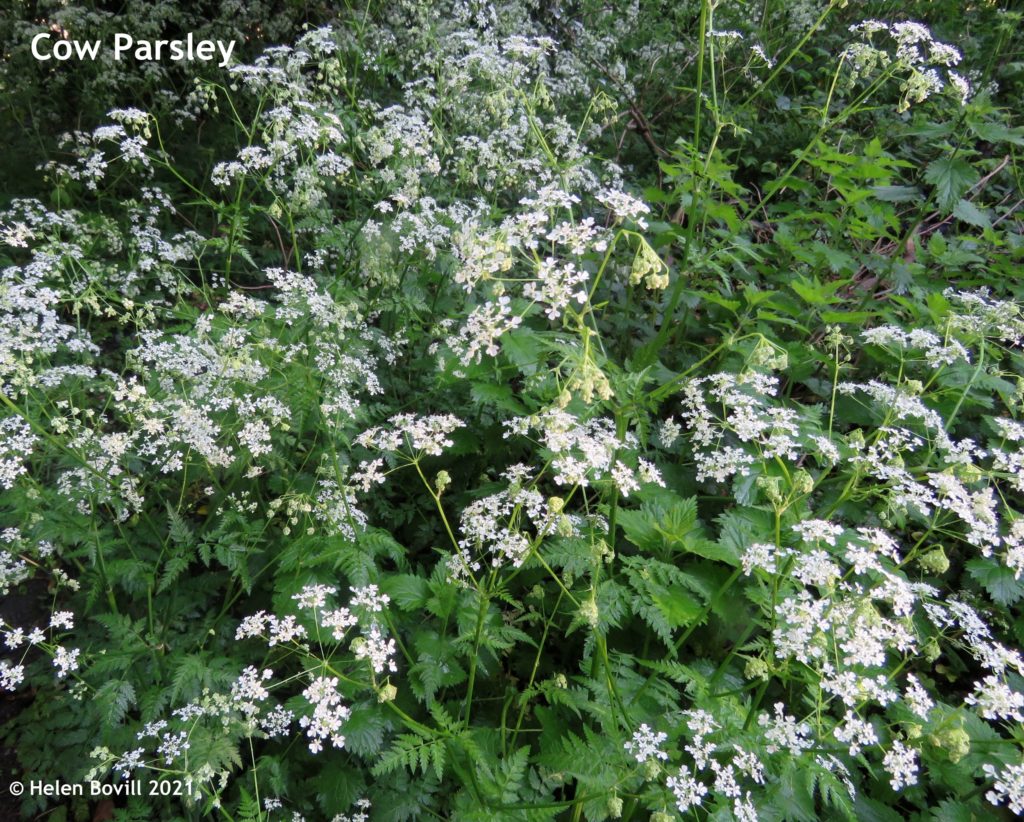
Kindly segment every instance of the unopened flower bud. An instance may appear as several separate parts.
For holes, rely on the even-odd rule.
[[[767,679],[770,673],[770,669],[767,662],[759,657],[748,659],[744,669],[744,676],[748,679]]]
[[[970,752],[970,738],[964,728],[948,728],[930,736],[929,741],[937,747],[945,751],[951,763],[955,764]]]
[[[563,515],[558,518],[556,528],[558,534],[563,537],[570,537],[574,535],[575,530],[571,520],[569,517]]]
[[[950,562],[944,551],[943,546],[939,545],[932,550],[921,556],[917,560],[919,565],[925,570],[931,573],[938,575],[944,574],[950,568]]]
[[[580,615],[583,620],[593,628],[597,627],[599,620],[599,611],[596,601],[591,599],[583,602],[580,607]]]
[[[799,469],[792,475],[792,485],[795,491],[801,494],[808,494],[814,489],[814,481],[811,475],[805,469]]]
[[[754,348],[749,360],[752,365],[763,367],[773,370],[784,370],[788,365],[788,355],[785,350],[773,344],[766,339],[762,337]]]
[[[974,464],[958,466],[957,474],[965,484],[970,484],[975,483],[983,479],[987,476],[983,470]]]
[[[435,488],[438,495],[443,494],[444,490],[451,484],[451,478],[448,472],[444,470],[440,470],[435,477]]]
[[[381,687],[378,692],[378,700],[380,703],[384,703],[392,701],[397,697],[398,690],[396,686],[389,683]]]
[[[781,503],[783,498],[781,490],[781,477],[759,476],[756,480],[756,485],[764,494],[768,501],[774,504]]]

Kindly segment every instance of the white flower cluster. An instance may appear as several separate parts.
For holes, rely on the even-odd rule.
[[[553,532],[560,513],[552,510],[539,491],[524,487],[518,482],[513,482],[508,489],[473,502],[464,509],[460,518],[460,529],[463,536],[459,541],[459,551],[448,559],[449,578],[465,583],[482,567],[478,556],[489,558],[491,567],[498,568],[507,563],[519,568],[527,557],[533,540]],[[536,532],[536,537],[524,530],[531,522]],[[572,530],[571,520],[567,519]]]
[[[719,800],[731,801],[734,813],[739,820],[757,820],[751,792],[765,783],[765,767],[755,753],[737,744],[716,743],[710,739],[721,727],[708,712],[702,709],[692,709],[682,713],[691,738],[683,747],[683,751],[693,758],[693,768],[683,764],[676,773],[666,776],[665,787],[672,793],[679,813],[685,813],[692,808],[700,806],[709,795]],[[642,764],[654,759],[667,760],[667,755],[658,747],[667,738],[665,734],[654,734],[648,726],[642,725],[625,747]]]
[[[986,794],[986,798],[993,804],[998,806],[1005,802],[1013,813],[1019,815],[1024,813],[1024,763],[1008,765],[1000,769],[991,764],[984,765],[983,769],[987,777],[993,781],[993,789]]]
[[[882,422],[870,438],[851,442],[855,450],[849,461],[867,475],[887,487],[889,504],[895,511],[912,513],[922,518],[934,515],[958,519],[965,529],[964,538],[987,558],[997,552],[1005,565],[1019,575],[1024,565],[1024,524],[1018,525],[1014,516],[1005,527],[1000,510],[1001,492],[989,477],[993,473],[978,467],[981,461],[990,457],[993,470],[1005,473],[1010,484],[1022,486],[1019,473],[1024,463],[1023,448],[1007,449],[1006,442],[1018,442],[1017,424],[1011,420],[992,420],[1003,436],[1003,442],[993,442],[988,449],[981,448],[972,439],[954,440],[948,435],[943,418],[911,392],[876,381],[861,384],[839,383],[838,391],[852,395],[863,393],[871,398]],[[914,454],[922,452],[927,456],[936,453],[945,461],[945,467],[914,469]]]
[[[205,717],[216,721],[226,727],[235,720],[250,734],[257,729],[270,738],[288,735],[295,719],[293,711],[271,702],[271,691],[287,684],[288,680],[273,683],[273,669],[249,666],[233,681],[229,694],[205,693],[201,699],[176,709],[171,713],[180,722],[189,724],[185,731],[169,731],[165,719],[149,724],[139,735],[140,740],[150,737],[161,740],[154,750],[168,765],[188,750],[192,723]],[[393,657],[396,652],[395,640],[387,638],[378,615],[386,609],[391,599],[374,584],[351,588],[349,608],[332,608],[329,600],[338,592],[334,586],[313,582],[291,597],[300,609],[312,613],[319,627],[328,629],[335,643],[341,644],[351,628],[362,625],[362,634],[351,643],[353,658],[369,660],[375,674],[397,670]],[[335,747],[345,747],[344,726],[351,714],[351,709],[343,704],[336,677],[315,674],[313,669],[302,694],[310,709],[299,716],[298,724],[305,732],[311,753],[319,753],[328,741]],[[269,648],[290,644],[300,651],[309,632],[294,615],[278,616],[260,611],[241,620],[235,635],[236,641],[257,637],[264,638]],[[120,772],[143,766],[144,747],[125,755]],[[20,672],[0,666],[0,677],[15,680]],[[54,625],[68,625],[71,614],[54,614]],[[317,631],[317,640],[323,644],[327,639]],[[63,658],[77,658],[75,650]]]
[[[421,454],[436,456],[442,454],[444,449],[454,446],[451,434],[466,424],[452,414],[418,415],[405,413],[396,415],[390,418],[387,426],[378,426],[367,429],[356,438],[356,444],[388,453],[402,453],[412,459]]]
[[[996,675],[990,675],[975,684],[975,691],[964,699],[965,704],[975,706],[982,717],[992,720],[1013,720],[1017,722],[1024,722],[1024,715],[1022,711],[1024,707],[1024,695],[1012,689]]]
[[[784,750],[795,756],[812,746],[811,733],[811,728],[808,724],[797,721],[795,717],[785,713],[785,706],[782,702],[774,704],[774,718],[765,713],[761,713],[758,718],[758,723],[764,730],[765,737],[769,743],[765,749],[769,754]]]
[[[313,707],[313,714],[303,714],[299,720],[300,726],[306,730],[306,735],[310,739],[308,746],[311,753],[319,753],[323,748],[323,741],[328,737],[335,748],[344,748],[345,738],[340,732],[351,714],[351,709],[341,704],[341,696],[337,693],[338,679],[334,677],[317,677],[301,694]]]
[[[579,259],[588,252],[604,253],[609,247],[609,232],[595,227],[593,218],[572,219],[572,208],[581,200],[578,196],[550,183],[520,200],[520,210],[507,217],[500,225],[490,228],[474,225],[457,236],[457,252],[463,263],[453,277],[467,292],[486,287],[486,297],[468,312],[460,329],[452,335],[449,344],[462,361],[479,361],[481,355],[496,356],[500,349],[499,340],[504,334],[519,327],[532,306],[536,305],[549,321],[559,321],[572,306],[578,309],[587,304],[589,274]],[[607,190],[598,195],[599,200],[618,215],[642,221],[641,215],[648,212],[646,204],[618,190]],[[664,263],[657,259],[657,274],[663,277]],[[642,244],[648,258],[655,252]]]
[[[668,739],[667,733],[654,731],[644,722],[633,735],[631,740],[624,743],[625,750],[637,760],[641,765],[651,759],[668,760],[668,754],[659,747]]]
[[[505,422],[507,437],[514,434],[526,436],[535,430],[540,436],[541,446],[554,455],[552,462],[555,483],[564,486],[589,486],[592,482],[610,479],[624,497],[639,489],[641,483],[664,484],[659,471],[652,463],[641,458],[636,469],[631,468],[621,458],[625,453],[638,449],[638,439],[629,431],[620,439],[611,420],[603,418],[582,420],[563,409],[555,408],[530,417],[520,417]]]
[[[971,94],[970,82],[953,68],[961,61],[961,53],[954,47],[935,40],[926,25],[912,21],[904,21],[891,24],[876,20],[866,20],[849,27],[851,33],[859,35],[862,39],[847,46],[842,53],[842,58],[851,69],[850,83],[890,66],[902,72],[900,110],[904,110],[912,104],[922,102],[930,96],[943,90],[947,81],[962,104],[966,103]],[[875,44],[878,35],[889,38],[882,48]]]
[[[17,417],[11,416],[0,421],[0,488],[9,490],[13,487],[18,476],[26,473],[25,461],[29,456],[38,438],[27,423]]]
[[[690,432],[699,481],[712,480],[720,483],[736,475],[747,476],[757,460],[778,458],[796,461],[802,452],[801,424],[797,412],[773,403],[778,387],[778,378],[756,371],[746,371],[739,373],[722,373],[687,381],[681,390],[682,418]],[[713,409],[723,409],[723,415],[717,415]]]
[[[954,339],[944,340],[931,330],[919,328],[905,331],[894,325],[886,325],[870,329],[861,333],[861,337],[864,342],[884,347],[901,352],[905,349],[922,349],[925,361],[930,367],[935,368],[960,362],[970,363],[968,350],[958,341]]]
[[[893,789],[898,791],[917,784],[917,776],[919,769],[917,752],[898,740],[893,740],[883,759],[883,765],[891,777],[890,782]]]

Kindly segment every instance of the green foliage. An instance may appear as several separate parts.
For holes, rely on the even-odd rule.
[[[95,37],[119,22],[105,3],[20,5],[0,23],[8,148],[30,142],[49,162],[38,176],[7,163],[11,201],[0,214],[0,585],[5,595],[0,683],[16,706],[4,733],[23,777],[48,781],[180,780],[185,792],[116,800],[116,819],[363,820],[971,819],[1023,808],[1024,392],[1021,189],[1021,14],[990,3],[693,2],[257,5],[240,12],[218,4],[126,4],[122,17],[156,33],[178,28],[250,38],[230,72],[195,66],[27,66],[23,36],[47,24]],[[30,794],[21,815],[88,818],[87,804]],[[256,55],[261,37],[293,43]]]

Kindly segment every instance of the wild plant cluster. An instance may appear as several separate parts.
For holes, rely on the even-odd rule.
[[[1024,811],[1024,313],[1015,277],[1023,257],[1019,104],[1019,17],[992,4],[710,0],[558,4],[402,1],[353,7],[248,61],[165,90],[163,107],[114,104],[103,119],[62,135],[38,169],[38,196],[12,198],[0,215],[0,592],[45,605],[24,622],[3,611],[0,684],[19,708],[3,732],[20,765],[6,779],[168,786],[115,802],[115,820],[259,820],[962,819]],[[21,813],[92,819],[91,799],[25,795]]]

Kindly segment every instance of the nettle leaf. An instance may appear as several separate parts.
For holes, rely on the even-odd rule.
[[[650,593],[654,604],[672,628],[687,626],[701,615],[703,610],[698,601],[677,587],[655,590]]]
[[[979,179],[979,173],[970,163],[959,157],[941,157],[928,164],[924,173],[925,180],[934,186],[936,199],[941,209],[950,212],[961,198]]]
[[[808,304],[814,306],[831,305],[842,301],[834,293],[843,286],[843,281],[839,280],[831,282],[822,283],[816,278],[811,279],[804,277],[798,277],[789,282],[789,286]]]
[[[501,346],[505,356],[521,370],[527,376],[537,373],[538,366],[549,349],[549,345],[542,339],[540,335],[524,327],[501,336]]]
[[[637,510],[630,510],[622,509],[617,512],[617,522],[623,529],[628,540],[642,550],[650,552],[659,550],[662,546],[662,538],[655,525],[655,514],[647,507]]]
[[[954,799],[948,799],[939,803],[932,812],[931,819],[935,822],[977,822],[981,817],[981,813],[977,806],[969,805]]]
[[[435,616],[441,619],[447,619],[453,612],[458,604],[458,588],[446,580],[442,564],[439,563],[428,584],[431,595],[425,605],[426,609]]]
[[[740,565],[740,558],[751,544],[757,542],[774,542],[774,532],[772,518],[768,512],[752,508],[734,508],[722,514],[715,522],[720,528],[718,543],[721,549],[733,558],[734,567]]]
[[[977,122],[969,119],[967,125],[975,134],[983,140],[990,143],[999,143],[1004,142],[1019,146],[1024,146],[1024,128],[1019,127],[1011,128],[1000,123],[988,122]]]
[[[383,745],[385,731],[388,725],[381,715],[380,706],[368,703],[357,705],[352,705],[351,714],[344,727],[345,747],[357,755],[367,758],[377,753]]]
[[[660,488],[653,488],[645,494],[645,500],[640,509],[620,509],[617,513],[617,522],[621,524],[628,540],[642,550],[649,552],[668,550],[694,554],[707,558],[735,564],[736,560],[730,553],[706,538],[703,527],[697,517],[697,503],[694,497],[684,498]]]
[[[902,822],[907,818],[895,810],[889,805],[859,792],[853,800],[853,812],[848,818],[857,822]]]
[[[970,201],[965,199],[959,199],[952,210],[953,216],[962,221],[976,227],[987,228],[991,227],[991,220],[987,214]]]
[[[401,609],[405,611],[414,611],[424,609],[430,596],[430,590],[427,580],[421,577],[409,574],[390,575],[383,579],[380,584],[381,590],[389,595],[394,603]]]
[[[871,190],[875,197],[880,200],[887,202],[903,203],[904,202],[917,202],[923,199],[923,195],[919,188],[915,186],[895,185],[886,185],[882,186],[873,186]]]
[[[364,795],[366,786],[363,776],[359,771],[341,766],[336,763],[329,767],[323,768],[311,786],[316,792],[317,803],[326,818],[349,811],[360,797]],[[350,734],[346,723],[345,735],[346,739],[346,747],[349,747]]]
[[[527,410],[517,398],[509,385],[480,382],[473,382],[471,388],[471,394],[475,402],[481,405],[492,406],[515,415],[527,415]]]
[[[982,585],[992,598],[998,604],[1007,606],[1012,605],[1024,597],[1024,582],[1016,579],[1013,571],[1001,564],[993,558],[977,558],[967,562],[966,567],[971,576]]]

